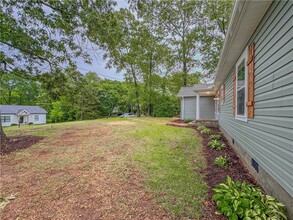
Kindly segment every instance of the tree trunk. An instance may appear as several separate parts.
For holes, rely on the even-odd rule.
[[[8,104],[11,104],[12,91],[13,90],[9,89],[8,98]]]
[[[1,116],[1,110],[0,112],[0,152],[2,152],[2,148],[6,147],[5,146],[5,142],[7,141],[7,137],[3,130]]]
[[[6,147],[5,146],[5,142],[7,141],[7,137],[5,133],[4,132],[2,125],[1,110],[0,108],[0,152],[2,152],[2,148]],[[1,86],[2,79],[2,75],[0,72],[0,89],[2,85]]]
[[[148,99],[148,115],[151,116],[152,116],[153,113],[152,108],[152,71],[153,67],[152,64],[153,54],[151,54],[150,58],[149,73],[149,84]]]
[[[81,114],[80,118],[81,122],[83,120],[83,116],[84,102],[84,96],[82,92],[81,108]]]
[[[131,64],[131,70],[133,78],[135,89],[136,101],[137,117],[141,117],[140,106],[139,96],[138,87],[137,79],[135,73],[133,66]]]
[[[186,62],[183,62],[183,86],[187,86],[187,66]]]
[[[186,50],[185,33],[186,29],[185,28],[185,13],[183,10],[183,16],[182,33],[182,53],[183,69],[183,86],[187,86],[187,67],[186,54]]]

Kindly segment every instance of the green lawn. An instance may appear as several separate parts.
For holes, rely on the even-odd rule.
[[[128,119],[108,119],[33,126],[13,127],[5,128],[5,132],[9,136],[30,135],[45,136],[43,140],[30,148],[2,156],[1,160],[4,175],[1,175],[1,190],[0,197],[6,197],[12,195],[16,197],[2,210],[0,215],[1,219],[22,218],[38,219],[43,218],[84,219],[90,216],[105,219],[127,219],[136,217],[154,219],[186,219],[191,218],[200,219],[207,194],[207,187],[200,172],[205,166],[205,162],[202,152],[201,140],[192,129],[167,126],[168,119],[162,118],[132,118]]]

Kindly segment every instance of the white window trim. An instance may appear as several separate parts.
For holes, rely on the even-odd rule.
[[[239,58],[236,64],[236,110],[235,119],[246,122],[248,121],[247,118],[247,107],[246,107],[248,92],[248,80],[247,65],[247,47],[246,47],[243,52],[241,56]],[[242,115],[238,115],[238,102],[237,104],[238,96],[237,98],[238,92],[238,67],[243,60],[244,60],[245,74],[245,92],[244,109],[244,116]]]
[[[39,121],[39,115],[34,115],[34,121]],[[37,120],[36,118],[37,116]]]

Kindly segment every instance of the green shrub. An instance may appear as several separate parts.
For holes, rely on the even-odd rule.
[[[228,157],[226,156],[220,156],[216,158],[215,159],[214,163],[216,166],[223,167],[228,167]]]
[[[208,135],[212,134],[212,130],[207,128],[206,128],[202,130],[201,131],[202,134],[207,134]]]
[[[213,140],[209,142],[208,143],[208,147],[210,147],[212,149],[219,150],[219,151],[224,149],[226,146],[225,144],[220,142],[221,141]]]
[[[18,125],[14,123],[12,124],[10,125],[12,126],[16,126]]]
[[[260,220],[274,219],[279,220],[286,220],[287,218],[285,214],[286,209],[284,205],[280,203],[274,198],[270,196],[262,194],[260,189],[257,188],[251,184],[247,184],[244,182],[241,183],[232,181],[228,175],[227,180],[225,184],[223,183],[217,185],[213,190],[215,193],[211,199],[216,202],[217,206],[217,210],[216,214],[223,214],[229,218],[229,219],[236,220],[238,219],[249,220],[255,219]]]
[[[221,139],[221,135],[211,135],[211,140],[215,140],[219,141]]]
[[[204,126],[199,126],[198,125],[197,130],[201,131],[207,128]]]
[[[189,120],[185,120],[182,122],[186,123],[189,123],[193,121],[194,120],[187,119]]]

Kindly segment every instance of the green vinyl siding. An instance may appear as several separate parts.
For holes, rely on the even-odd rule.
[[[245,122],[234,119],[232,112],[232,91],[233,93],[232,69],[226,80],[225,101],[221,108],[219,119],[220,126],[253,158],[257,161],[264,170],[268,173],[293,197],[293,65],[292,60],[293,54],[292,50],[293,40],[292,42],[293,32],[292,27],[293,5],[293,1],[274,1],[253,35],[250,42],[255,42],[255,95],[254,99],[255,103],[255,117]]]

